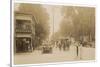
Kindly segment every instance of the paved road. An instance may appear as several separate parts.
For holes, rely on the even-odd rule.
[[[18,53],[14,55],[14,64],[29,64],[42,63],[55,62],[70,61],[75,60],[73,61],[80,60],[80,57],[81,57],[81,60],[85,60],[88,59],[86,60],[94,59],[95,55],[95,49],[93,48],[86,48],[82,47],[81,50],[83,52],[79,52],[81,53],[81,55],[80,54],[78,58],[76,52],[76,47],[75,46],[71,46],[69,51],[61,51],[58,49],[57,48],[53,48],[53,52],[49,54],[42,54],[41,51],[35,50],[34,52],[30,53]]]

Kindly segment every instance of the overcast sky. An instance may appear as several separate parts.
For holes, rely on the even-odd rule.
[[[53,31],[56,32],[59,30],[59,25],[61,21],[62,17],[61,10],[61,6],[58,6],[54,5],[56,6],[52,5],[54,6],[48,5],[43,5],[44,9],[45,7],[49,15],[50,20],[49,18],[50,28],[50,37],[53,33]]]

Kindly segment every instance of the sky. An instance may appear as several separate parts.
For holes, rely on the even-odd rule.
[[[17,3],[17,5],[15,2],[14,9],[16,11],[20,10],[19,9],[20,4]]]
[[[61,6],[53,5],[43,5],[44,9],[45,7],[49,15],[49,21],[48,21],[50,25],[50,36],[48,37],[53,36],[51,35],[59,30],[59,26],[62,19],[61,8]]]

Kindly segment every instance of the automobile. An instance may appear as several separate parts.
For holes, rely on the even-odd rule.
[[[52,47],[48,45],[43,45],[42,48],[42,53],[52,53]]]
[[[83,42],[83,47],[95,47],[95,46],[94,42]]]

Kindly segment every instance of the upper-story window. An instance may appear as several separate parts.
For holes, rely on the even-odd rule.
[[[16,30],[22,32],[30,32],[31,30],[31,25],[30,21],[26,20],[16,20]]]

